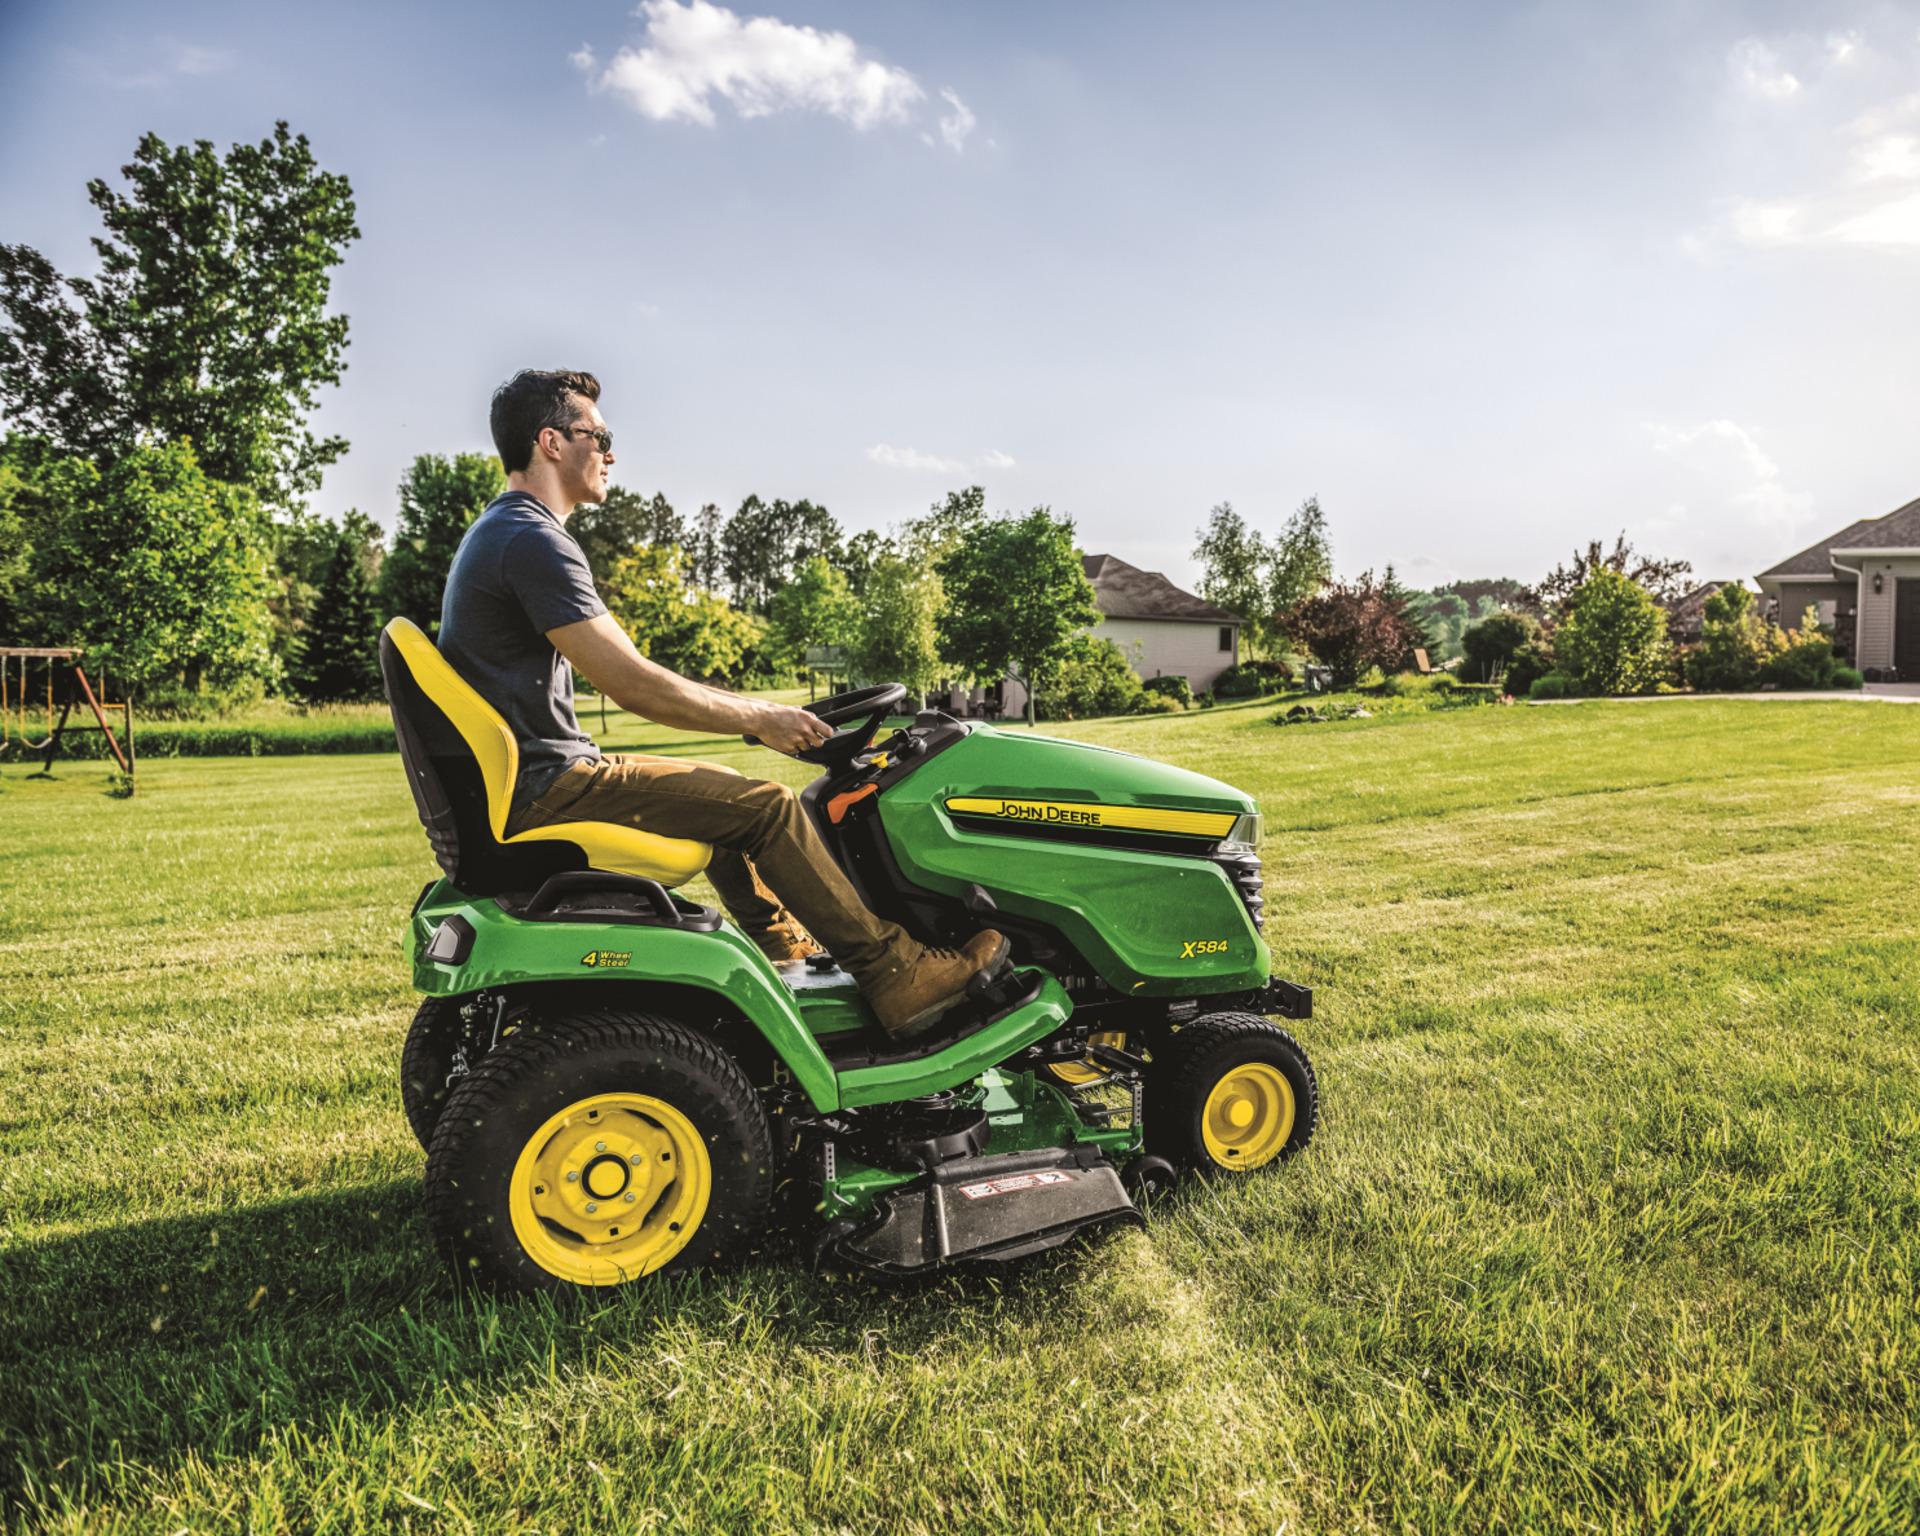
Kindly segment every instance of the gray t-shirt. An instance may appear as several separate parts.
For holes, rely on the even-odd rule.
[[[599,758],[598,747],[581,728],[575,714],[572,668],[545,637],[547,631],[606,613],[584,554],[572,536],[536,496],[510,490],[494,500],[467,530],[452,562],[444,594],[438,647],[450,665],[500,713],[519,741],[519,774],[512,798],[513,809],[525,808],[572,762]]]

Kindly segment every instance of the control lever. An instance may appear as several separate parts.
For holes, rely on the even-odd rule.
[[[997,905],[990,894],[979,884],[970,884],[964,888],[961,899],[963,907],[969,915],[977,919],[984,919],[996,916],[998,912]]]

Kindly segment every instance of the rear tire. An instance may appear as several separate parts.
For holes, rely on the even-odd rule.
[[[427,1214],[438,1248],[461,1279],[493,1288],[564,1293],[612,1288],[654,1273],[679,1273],[736,1258],[760,1238],[768,1223],[774,1164],[767,1115],[739,1064],[709,1038],[657,1015],[609,1011],[532,1024],[493,1050],[454,1086],[433,1136],[426,1176]]]
[[[400,1079],[402,1107],[412,1131],[423,1149],[430,1147],[433,1131],[451,1091],[449,1080],[455,1065],[457,1052],[465,1045],[466,1024],[461,1012],[472,1000],[460,997],[427,998],[420,1004],[409,1028],[402,1054]]]
[[[1144,1119],[1148,1149],[1185,1169],[1239,1174],[1276,1164],[1298,1153],[1310,1140],[1318,1121],[1317,1082],[1305,1052],[1289,1034],[1264,1018],[1249,1014],[1223,1013],[1200,1018],[1171,1037],[1147,1083]]]

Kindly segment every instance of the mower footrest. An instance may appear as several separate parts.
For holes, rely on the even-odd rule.
[[[843,1259],[887,1272],[910,1273],[953,1263],[1007,1260],[1050,1249],[1086,1229],[1118,1221],[1145,1225],[1112,1165],[1091,1148],[1067,1147],[954,1159],[939,1165],[926,1177],[881,1199],[877,1219],[861,1232],[841,1239],[836,1248]]]

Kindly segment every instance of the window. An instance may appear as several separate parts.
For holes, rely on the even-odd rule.
[[[1225,652],[1231,652],[1234,647],[1234,631],[1232,626],[1219,626],[1218,635],[1218,650]]]

